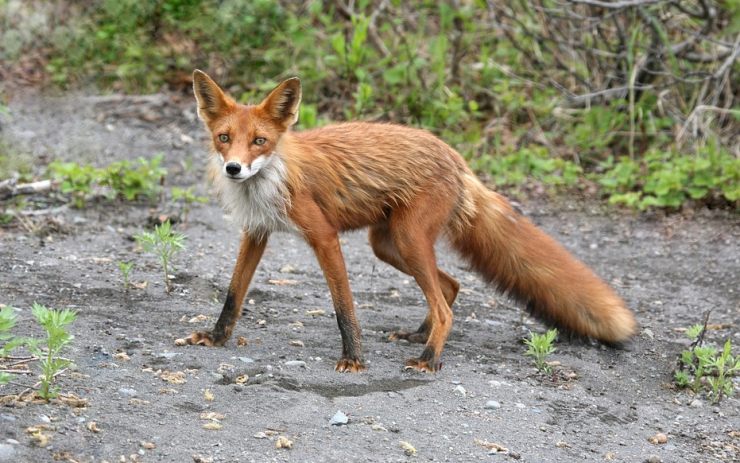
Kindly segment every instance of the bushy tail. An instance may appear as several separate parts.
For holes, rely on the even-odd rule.
[[[484,187],[477,179],[466,179],[466,193],[475,204],[471,215],[465,222],[459,219],[448,229],[452,245],[467,259],[475,270],[505,293],[526,304],[532,314],[543,321],[573,334],[594,338],[609,344],[618,344],[629,339],[635,332],[636,324],[633,314],[626,307],[622,299],[584,264],[569,253],[566,249],[524,217],[514,211],[506,199]]]

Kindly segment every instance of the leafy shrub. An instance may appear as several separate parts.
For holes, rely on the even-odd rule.
[[[579,180],[583,169],[573,162],[550,156],[547,148],[540,146],[530,146],[509,154],[501,156],[485,156],[469,161],[474,169],[490,173],[493,178],[493,182],[497,187],[506,186],[514,186],[522,184],[530,179],[534,179],[546,185],[570,187],[575,185]]]
[[[689,199],[706,201],[719,200],[731,203],[740,200],[740,160],[713,144],[704,147],[694,155],[683,154],[650,150],[642,159],[634,160],[623,156],[615,163],[612,158],[601,166],[605,169],[604,174],[597,180],[609,196],[609,202],[616,204],[623,204],[641,209],[652,206],[678,208]]]
[[[134,162],[126,160],[116,162],[103,169],[96,168],[89,165],[82,165],[75,162],[65,162],[55,161],[48,165],[48,172],[51,177],[61,182],[60,188],[61,192],[72,196],[73,205],[78,208],[84,207],[96,187],[102,187],[106,186],[110,188],[109,198],[122,198],[129,201],[145,198],[153,199],[160,191],[163,178],[166,174],[166,169],[160,166],[164,156],[158,155],[149,160],[140,157]]]
[[[140,157],[134,162],[126,160],[113,163],[104,170],[100,180],[101,185],[107,185],[112,189],[115,196],[131,201],[142,198],[152,199],[159,193],[162,180],[166,174],[166,170],[160,166],[164,156],[160,154],[148,160]]]

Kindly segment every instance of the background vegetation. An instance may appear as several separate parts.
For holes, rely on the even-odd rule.
[[[639,208],[656,207],[678,208],[696,203],[737,208],[740,197],[740,113],[737,102],[740,43],[740,0],[540,0],[507,2],[364,0],[311,1],[227,0],[113,0],[73,1],[0,0],[0,76],[6,96],[20,85],[40,85],[54,89],[137,93],[189,90],[193,67],[206,70],[242,101],[255,101],[281,79],[295,74],[302,78],[305,96],[299,125],[310,127],[341,119],[389,120],[429,128],[458,149],[478,172],[488,175],[498,188],[509,186],[531,191],[567,190],[601,194],[609,200]]]

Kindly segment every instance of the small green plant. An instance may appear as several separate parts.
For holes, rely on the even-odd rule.
[[[66,329],[76,318],[76,312],[68,309],[58,310],[51,309],[34,302],[32,309],[33,316],[44,329],[47,335],[45,343],[38,340],[27,340],[27,344],[32,353],[39,358],[42,372],[40,389],[38,395],[47,401],[57,396],[59,389],[54,383],[55,377],[72,362],[60,357],[61,350],[74,338]],[[41,344],[45,344],[42,349]]]
[[[167,174],[165,169],[160,165],[164,157],[160,154],[148,160],[141,157],[134,162],[126,160],[113,163],[104,170],[100,180],[101,184],[111,187],[114,197],[121,197],[128,201],[133,201],[142,198],[152,199],[159,193],[163,177]]]
[[[14,336],[10,332],[16,324],[16,315],[14,311],[11,307],[4,306],[0,311],[0,342],[4,342],[0,347],[0,358],[7,356],[11,352],[13,348],[20,344]],[[0,385],[8,383],[12,377],[8,372],[0,372]]]
[[[123,279],[124,290],[128,290],[130,288],[131,284],[130,278],[131,272],[134,266],[134,262],[127,262],[119,261],[118,264],[119,269],[122,275]]]
[[[171,191],[172,197],[173,200],[181,204],[181,217],[183,223],[187,223],[187,218],[193,204],[198,203],[206,203],[209,198],[195,194],[192,187],[186,188],[173,187]]]
[[[136,241],[142,246],[145,251],[153,253],[158,256],[163,268],[164,274],[165,288],[168,293],[171,291],[171,285],[169,277],[169,269],[172,257],[179,251],[185,248],[184,244],[185,238],[183,234],[172,231],[171,223],[168,220],[159,226],[155,226],[154,232],[143,232],[135,236]]]
[[[544,334],[530,333],[530,339],[525,339],[524,341],[528,348],[524,355],[533,357],[536,367],[540,372],[549,373],[552,371],[551,367],[545,359],[557,349],[552,345],[558,333],[557,329],[550,329]]]
[[[725,342],[722,350],[718,352],[715,347],[702,345],[705,326],[696,324],[686,330],[686,336],[692,341],[689,349],[682,351],[679,362],[679,367],[674,373],[674,383],[681,388],[690,388],[695,394],[705,391],[713,403],[718,403],[723,396],[728,397],[734,393],[734,384],[732,380],[733,376],[740,374],[740,357],[732,356],[732,345],[729,339]]]
[[[61,182],[60,189],[62,193],[71,195],[74,208],[83,208],[88,200],[94,186],[99,180],[102,174],[102,170],[93,167],[89,165],[81,165],[74,162],[62,162],[56,161],[49,164],[48,169],[52,177]]]
[[[166,174],[166,169],[161,167],[162,155],[158,155],[151,159],[138,158],[135,163],[127,160],[115,162],[106,167],[101,169],[88,165],[82,165],[75,162],[64,162],[56,161],[49,164],[48,171],[50,176],[61,183],[60,188],[62,193],[71,195],[73,206],[77,208],[83,208],[96,187],[110,187],[109,199],[122,198],[128,201],[132,201],[142,198],[154,198],[161,190],[162,179]]]

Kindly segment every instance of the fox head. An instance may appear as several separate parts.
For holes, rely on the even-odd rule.
[[[206,125],[211,134],[214,148],[222,160],[221,173],[229,179],[238,182],[242,182],[257,174],[264,166],[271,162],[281,137],[298,120],[298,112],[301,99],[301,87],[300,80],[294,77],[283,81],[258,105],[246,105],[238,104],[221,89],[208,75],[199,70],[195,70],[193,76],[193,87],[198,106],[197,113]]]

